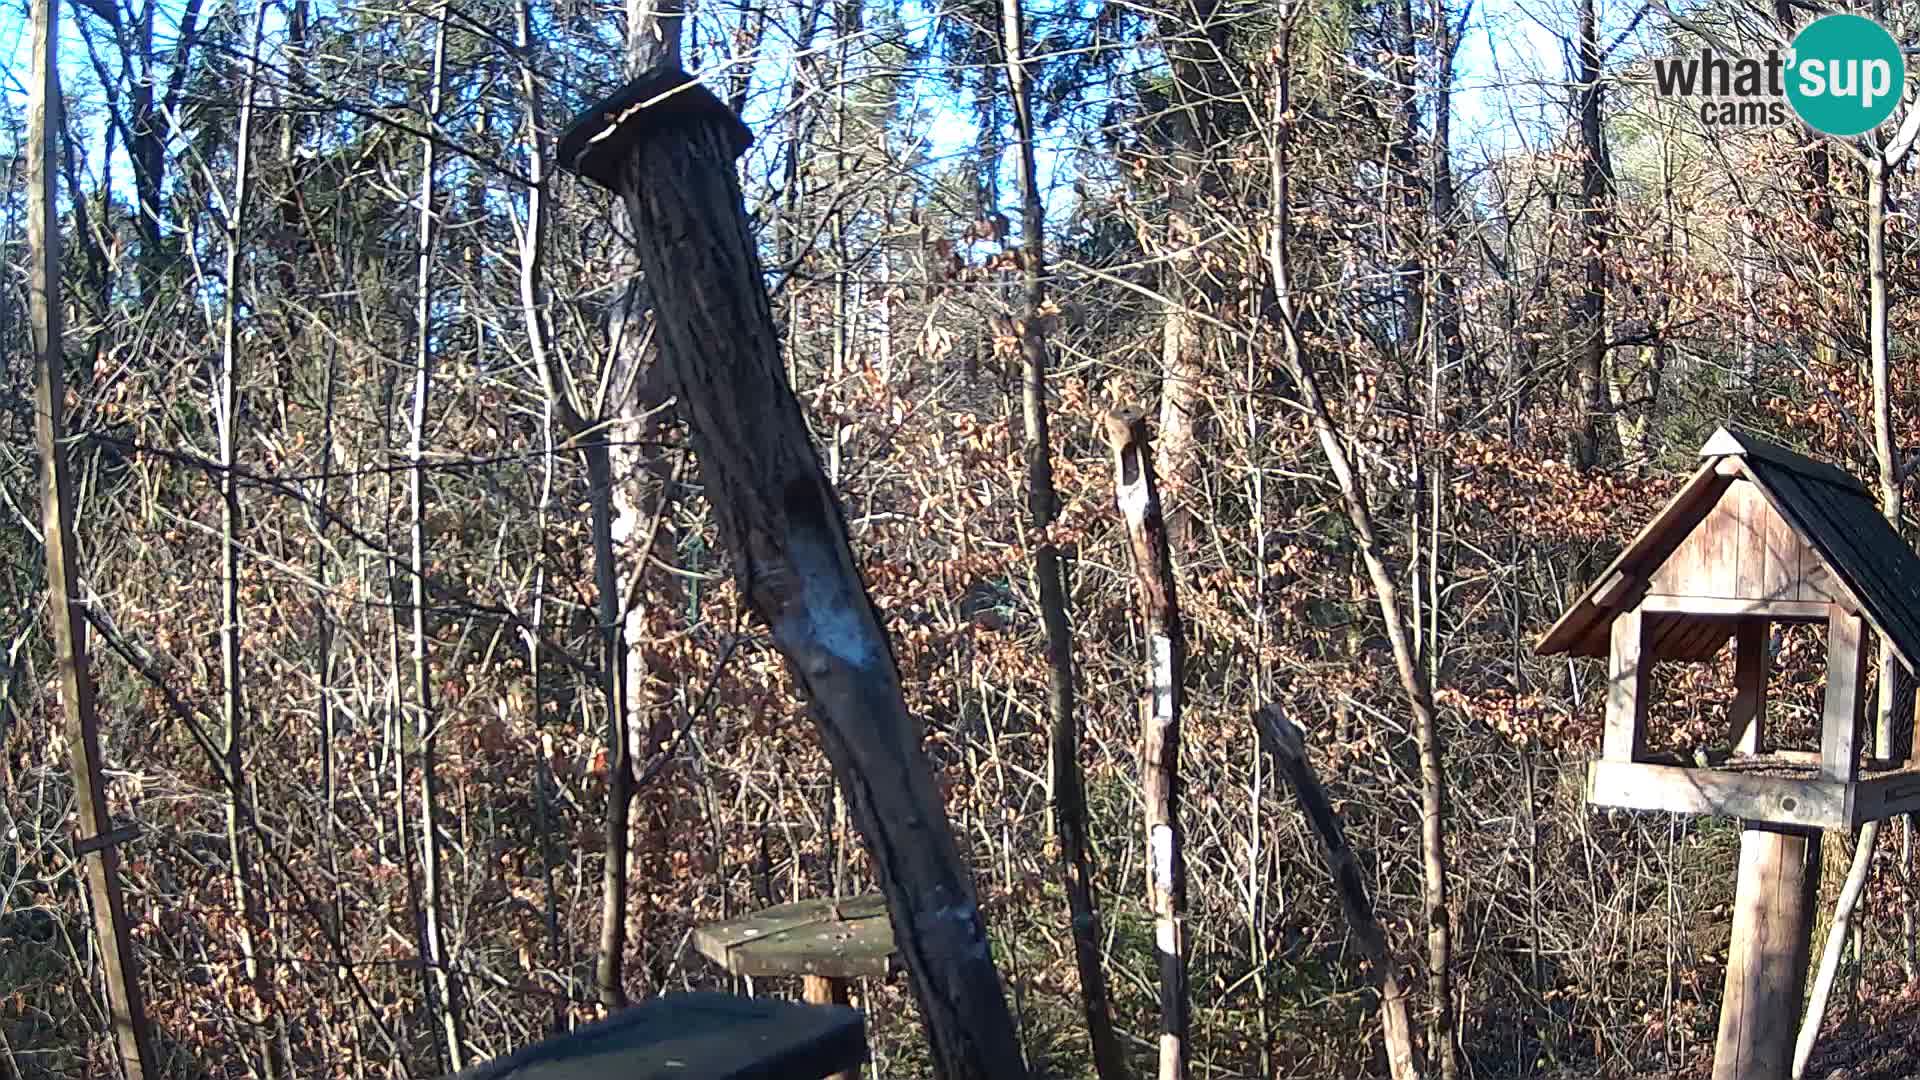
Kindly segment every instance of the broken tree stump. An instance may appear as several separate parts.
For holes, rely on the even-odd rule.
[[[1158,1075],[1161,1080],[1185,1080],[1189,1073],[1190,998],[1185,935],[1186,883],[1180,803],[1179,763],[1185,656],[1184,632],[1178,604],[1167,530],[1155,475],[1151,444],[1143,412],[1131,409],[1115,409],[1106,415],[1107,440],[1114,456],[1116,505],[1123,517],[1129,539],[1139,612],[1146,635],[1148,683],[1142,696],[1140,762],[1148,861],[1148,900],[1154,916],[1162,1025]]]
[[[962,860],[922,744],[922,726],[906,709],[891,648],[856,566],[839,501],[823,472],[800,407],[787,382],[765,284],[733,164],[752,136],[733,111],[676,67],[651,69],[576,118],[558,145],[559,165],[614,190],[627,205],[637,259],[655,293],[655,327],[666,385],[676,396],[742,597],[769,629],[808,697],[825,748],[869,848],[903,958],[929,1034],[936,1074],[949,1080],[1013,1080],[1027,1075],[968,869]]]

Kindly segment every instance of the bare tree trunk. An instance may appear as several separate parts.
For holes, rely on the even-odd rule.
[[[1822,1025],[1854,914],[1870,873],[1871,857],[1881,829],[1881,821],[1866,823],[1859,834],[1852,864],[1839,894],[1818,970],[1808,997],[1807,1010],[1795,1043],[1791,1074],[1792,1080],[1802,1080]]]
[[[1192,252],[1201,244],[1200,221],[1218,136],[1217,114],[1234,91],[1222,64],[1231,51],[1225,19],[1219,17],[1219,0],[1170,0],[1160,15],[1160,30],[1171,73],[1172,106],[1165,119],[1170,134],[1165,257],[1160,274],[1160,292],[1167,301],[1162,328],[1159,430],[1164,479],[1175,500],[1167,521],[1173,546],[1185,559],[1195,548],[1201,480],[1201,427],[1209,404],[1205,390],[1207,341],[1199,311],[1218,290]]]
[[[1870,152],[1865,163],[1868,176],[1866,212],[1870,362],[1874,404],[1875,459],[1878,466],[1882,511],[1897,532],[1901,527],[1903,493],[1892,423],[1886,251],[1886,177],[1891,168],[1881,154]],[[1849,873],[1838,899],[1817,976],[1809,994],[1807,1013],[1796,1041],[1792,1077],[1801,1079],[1822,1025],[1853,913],[1868,879],[1881,822],[1866,823],[1859,833]],[[1891,757],[1895,698],[1895,675],[1900,662],[1883,636],[1880,645],[1879,691],[1875,716],[1875,747],[1881,757]]]
[[[1428,320],[1435,334],[1433,364],[1441,371],[1458,371],[1464,363],[1465,351],[1457,276],[1447,268],[1458,253],[1460,224],[1457,191],[1451,167],[1451,127],[1454,74],[1459,35],[1450,21],[1446,0],[1435,0],[1432,14],[1436,64],[1433,130],[1431,140],[1430,217],[1438,267],[1433,286],[1435,308]]]
[[[630,276],[610,318],[612,369],[602,381],[606,395],[579,412],[571,407],[561,413],[563,425],[580,445],[588,467],[595,580],[605,671],[602,693],[607,708],[607,800],[605,809],[601,928],[595,976],[599,1000],[610,1009],[624,1005],[632,809],[635,725],[642,713],[644,612],[627,602],[627,591],[639,589],[651,544],[635,551],[635,541],[656,500],[665,496],[653,472],[659,456],[644,445],[657,425],[654,415],[660,404],[652,373],[658,351],[651,328],[651,290],[637,262],[627,255],[621,266]],[[680,0],[627,0],[626,71],[631,77],[661,64],[680,65],[683,20]],[[614,205],[615,231],[629,231],[624,204]]]
[[[1428,1036],[1430,1051],[1444,1080],[1452,1080],[1458,1069],[1453,1049],[1455,1020],[1451,974],[1452,943],[1448,896],[1445,824],[1447,797],[1442,748],[1431,684],[1402,612],[1393,574],[1380,550],[1367,493],[1352,466],[1298,334],[1289,259],[1290,40],[1295,7],[1285,3],[1276,45],[1278,67],[1270,122],[1273,141],[1271,195],[1274,216],[1267,251],[1284,363],[1299,389],[1325,459],[1333,472],[1384,622],[1400,682],[1412,715],[1421,775],[1423,895],[1427,933],[1430,1004]]]
[[[520,232],[520,296],[529,349],[549,395],[543,423],[544,449],[538,516],[543,549],[552,494],[555,453],[553,430],[556,417],[579,421],[550,355],[550,329],[544,278],[547,223],[546,204],[548,147],[544,136],[539,81],[536,77],[531,0],[519,0],[515,8],[516,47],[519,53],[521,89],[526,118],[522,138],[528,179],[526,219]],[[536,820],[540,836],[544,913],[551,965],[557,973],[571,971],[563,951],[554,868],[557,860],[551,823],[553,779],[549,754],[536,743],[538,758],[534,780]],[[530,611],[532,631],[524,633],[533,716],[542,716],[542,661],[539,637],[543,625],[547,572],[544,559],[535,574]],[[572,978],[567,977],[550,1003],[549,1035],[566,1031]],[[616,912],[623,925],[625,912]]]
[[[221,340],[222,358],[216,416],[219,442],[222,556],[222,764],[226,774],[226,824],[229,855],[229,882],[240,913],[239,942],[245,974],[257,997],[256,1014],[250,1018],[261,1038],[261,1058],[268,1076],[280,1073],[271,1026],[272,975],[260,958],[256,936],[266,923],[254,877],[251,850],[244,833],[250,810],[244,805],[249,786],[244,763],[246,727],[245,680],[241,641],[240,568],[242,515],[237,468],[240,416],[238,320],[243,262],[243,244],[252,187],[251,148],[258,62],[266,5],[258,4],[255,10],[236,135],[233,193],[224,213],[227,238]]]
[[[61,231],[57,208],[57,140],[63,125],[58,69],[58,0],[33,0],[31,11],[31,72],[27,103],[29,306],[30,336],[38,370],[35,416],[42,489],[42,519],[50,616],[67,748],[72,763],[78,818],[76,853],[84,862],[98,952],[105,977],[109,1018],[120,1065],[128,1080],[145,1080],[159,1075],[119,880],[119,854],[106,799],[93,686],[79,586],[74,499],[67,456],[65,426],[65,336],[61,288]]]
[[[1101,951],[1103,936],[1096,892],[1083,776],[1079,758],[1082,730],[1076,707],[1075,671],[1063,568],[1057,547],[1045,537],[1058,516],[1058,500],[1054,482],[1046,382],[1050,359],[1044,332],[1047,306],[1043,203],[1039,192],[1031,98],[1024,58],[1024,12],[1020,0],[1003,0],[1003,48],[1019,137],[1025,303],[1015,327],[1023,357],[1028,515],[1036,540],[1034,571],[1047,644],[1053,808],[1059,841],[1083,1011],[1097,1075],[1103,1080],[1122,1080],[1129,1075],[1124,1052],[1114,1032]]]
[[[1583,285],[1570,311],[1568,339],[1575,371],[1576,389],[1572,458],[1574,466],[1583,472],[1617,456],[1617,441],[1609,415],[1611,404],[1604,372],[1608,275],[1606,251],[1611,224],[1612,172],[1605,145],[1601,114],[1601,56],[1594,0],[1579,0],[1575,82],[1581,152],[1581,188],[1576,204],[1575,237],[1583,270]],[[1575,588],[1582,588],[1592,568],[1582,566]]]
[[[448,1064],[456,1073],[465,1067],[464,1027],[459,996],[448,953],[444,888],[441,871],[439,785],[437,766],[438,717],[433,702],[427,610],[426,522],[428,499],[424,456],[434,354],[432,329],[433,255],[436,244],[436,151],[432,138],[422,138],[415,316],[416,350],[409,447],[411,667],[417,706],[416,725],[420,758],[420,820],[424,925],[422,962],[431,969]],[[443,0],[436,12],[430,88],[426,122],[430,133],[438,126],[444,92],[448,4]]]
[[[1142,707],[1141,775],[1148,857],[1148,900],[1154,916],[1162,1024],[1159,1066],[1159,1080],[1181,1080],[1188,1075],[1190,1011],[1184,919],[1186,892],[1183,840],[1179,811],[1179,758],[1185,658],[1184,632],[1178,606],[1169,545],[1145,421],[1137,411],[1109,412],[1106,421],[1108,442],[1114,453],[1116,501],[1125,521],[1132,557],[1137,597],[1148,646],[1148,684]]]
[[[731,551],[740,594],[767,625],[809,699],[825,748],[866,840],[930,1037],[936,1074],[946,1080],[1025,1077],[1026,1071],[972,884],[920,743],[923,727],[907,713],[891,648],[856,567],[838,498],[828,484],[784,371],[762,272],[733,164],[752,136],[717,98],[673,67],[646,75],[578,117],[558,151],[560,162],[617,190],[626,202],[641,266],[652,284],[663,371],[685,417],[720,532]]]
[[[1419,1075],[1405,993],[1391,951],[1378,924],[1355,857],[1329,799],[1308,762],[1302,732],[1273,703],[1255,710],[1254,722],[1264,745],[1293,790],[1311,827],[1319,838],[1348,924],[1371,967],[1370,977],[1380,994],[1381,1025],[1393,1080],[1417,1080]]]

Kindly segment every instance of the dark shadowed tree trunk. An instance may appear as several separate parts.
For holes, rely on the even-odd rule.
[[[1393,956],[1376,919],[1359,866],[1331,802],[1307,759],[1303,733],[1276,705],[1268,704],[1255,711],[1254,722],[1263,744],[1294,793],[1310,826],[1319,838],[1344,915],[1365,959],[1372,965],[1367,975],[1380,993],[1381,1027],[1393,1080],[1418,1080],[1419,1074],[1405,994]]]
[[[625,201],[641,266],[652,286],[661,368],[685,421],[741,596],[767,627],[808,699],[825,748],[869,849],[928,1033],[937,1075],[947,1080],[1016,1080],[1027,1075],[969,871],[962,860],[921,741],[923,726],[906,711],[893,651],[856,567],[840,502],[827,480],[785,373],[762,271],[733,163],[751,139],[746,127],[709,92],[672,67],[652,71],[578,117],[559,148],[559,162],[618,191]]]
[[[1580,185],[1575,205],[1574,236],[1581,273],[1581,285],[1568,311],[1566,342],[1575,382],[1575,419],[1571,450],[1572,465],[1583,472],[1618,457],[1617,436],[1611,418],[1611,401],[1605,377],[1607,292],[1609,278],[1606,257],[1612,214],[1613,177],[1602,124],[1601,48],[1598,38],[1596,0],[1579,0],[1573,89],[1580,150]],[[1582,589],[1593,568],[1582,563],[1581,572],[1574,575],[1574,589]]]

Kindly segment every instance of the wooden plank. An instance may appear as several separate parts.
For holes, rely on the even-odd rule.
[[[1731,567],[1725,566],[1723,547],[1725,492],[1719,500],[1649,577],[1649,592],[1682,595],[1722,596],[1728,594],[1732,584]]]
[[[1678,658],[1680,643],[1688,628],[1686,620],[1680,617],[1669,615],[1647,615],[1643,623],[1642,634],[1642,653],[1657,660]]]
[[[1920,687],[1916,687],[1913,698],[1912,713],[1913,726],[1909,734],[1909,753],[1906,765],[1911,768],[1920,768]]]
[[[1645,763],[1598,760],[1588,764],[1588,799],[1591,804],[1630,809],[1739,818],[1773,824],[1817,828],[1845,828],[1849,819],[1849,785],[1826,779],[1802,779]]]
[[[1736,623],[1727,619],[1713,618],[1688,620],[1689,632],[1683,646],[1685,659],[1697,662],[1712,661],[1732,637]]]
[[[1731,484],[1722,505],[1730,503],[1737,531],[1735,577],[1732,595],[1752,599],[1771,599],[1771,594],[1767,590],[1767,524],[1772,512],[1764,496],[1753,483],[1743,480]]]
[[[832,1005],[806,1005],[712,993],[669,994],[462,1072],[454,1080],[760,1080],[771,1077],[812,1080],[857,1067],[867,1059],[864,1021],[857,1010]]]
[[[1823,698],[1821,748],[1821,770],[1823,775],[1837,780],[1850,781],[1857,777],[1860,727],[1867,656],[1864,619],[1837,604],[1830,606],[1827,677]]]
[[[1887,819],[1909,813],[1920,812],[1920,767],[1909,766],[1899,772],[1860,781],[1856,784],[1850,825],[1856,828],[1869,822]]]
[[[1648,677],[1652,662],[1651,653],[1643,654],[1645,616],[1641,607],[1617,614],[1612,624],[1607,708],[1601,755],[1609,761],[1635,761],[1647,751],[1647,731]]]
[[[808,975],[842,978],[886,975],[898,964],[897,951],[883,896],[875,894],[837,901],[809,900],[775,907],[724,923],[708,924],[694,928],[694,949],[733,975],[754,977]]]
[[[1605,608],[1621,604],[1636,585],[1640,584],[1637,579],[1621,571],[1614,571],[1593,594],[1591,601],[1594,605]]]
[[[1811,918],[1820,874],[1820,835],[1816,832],[1750,826],[1743,829],[1730,948],[1712,1080],[1771,1080],[1789,1075],[1810,953]]]
[[[1666,614],[1673,613],[1725,617],[1763,617],[1776,621],[1825,621],[1832,605],[1826,602],[1759,600],[1726,597],[1665,594],[1651,592],[1641,600],[1640,609],[1647,612]]]
[[[1810,559],[1806,544],[1785,517],[1780,514],[1757,486],[1753,486],[1764,510],[1761,542],[1765,548],[1765,562],[1759,594],[1769,599],[1784,600],[1828,599],[1802,595],[1804,571],[1808,561],[1817,562],[1817,557]]]
[[[1736,628],[1735,698],[1730,711],[1730,745],[1736,753],[1758,754],[1766,747],[1765,728],[1765,709],[1769,662],[1768,650],[1769,624],[1764,618],[1743,619]]]

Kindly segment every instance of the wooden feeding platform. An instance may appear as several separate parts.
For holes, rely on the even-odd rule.
[[[809,900],[777,906],[733,920],[696,927],[692,939],[696,950],[732,975],[746,977],[801,977],[804,1001],[815,1004],[843,1006],[849,1003],[851,979],[868,976],[884,977],[899,969],[900,961],[884,897],[877,893],[839,900]],[[834,1075],[849,1080],[859,1075],[855,1066]]]
[[[1738,817],[1743,823],[1733,931],[1714,1080],[1756,1080],[1787,1075],[1808,961],[1813,895],[1819,876],[1821,829],[1847,829],[1920,809],[1920,762],[1914,755],[1913,725],[1884,712],[1875,719],[1872,757],[1864,756],[1865,679],[1872,634],[1909,673],[1920,659],[1920,560],[1885,519],[1867,488],[1849,474],[1748,434],[1720,428],[1701,450],[1702,464],[1681,490],[1549,630],[1536,652],[1608,658],[1609,679],[1601,754],[1588,768],[1587,801],[1598,806]],[[1656,752],[1649,744],[1649,674],[1656,661],[1711,661],[1733,642],[1736,686],[1723,744],[1684,757]],[[1814,624],[1826,627],[1827,662],[1818,751],[1775,748],[1766,721],[1770,636],[1774,624]]]
[[[841,984],[858,977],[888,975],[900,966],[884,898],[878,893],[840,900],[809,900],[773,907],[735,920],[696,927],[692,938],[695,949],[732,975],[749,977],[796,976]]]
[[[452,1080],[815,1080],[858,1067],[868,1057],[863,1019],[856,1010],[836,1006],[807,1005],[713,993],[689,993],[663,996],[462,1072]]]

